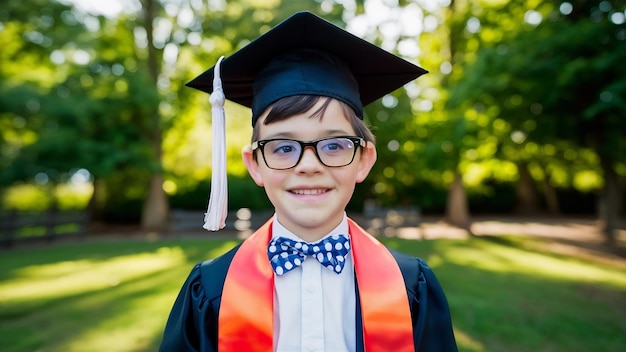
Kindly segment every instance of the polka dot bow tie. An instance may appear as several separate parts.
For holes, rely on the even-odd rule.
[[[318,260],[320,264],[337,273],[341,273],[345,264],[346,256],[350,250],[350,240],[343,235],[333,235],[315,243],[309,243],[293,240],[283,237],[273,238],[268,247],[268,256],[275,273],[280,276],[300,266],[307,256],[311,256]]]

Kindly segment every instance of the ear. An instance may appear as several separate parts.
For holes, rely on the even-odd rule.
[[[365,146],[363,151],[360,156],[360,159],[358,164],[358,168],[356,182],[360,183],[364,181],[375,163],[377,158],[377,154],[376,149],[374,144],[370,142],[366,142],[366,146]]]
[[[249,144],[242,148],[242,159],[250,175],[257,185],[263,187],[264,185],[263,181],[257,160],[254,159],[254,152]]]

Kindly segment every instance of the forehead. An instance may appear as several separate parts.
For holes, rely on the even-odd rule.
[[[346,109],[337,100],[331,99],[326,108],[321,114],[314,114],[324,103],[327,99],[320,99],[312,108],[305,112],[293,115],[281,120],[272,122],[268,124],[264,123],[267,116],[267,111],[262,114],[257,124],[258,139],[277,138],[291,138],[306,141],[336,135],[354,135],[355,131],[351,122],[351,118],[347,113]]]

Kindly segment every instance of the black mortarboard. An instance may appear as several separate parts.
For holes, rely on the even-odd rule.
[[[225,143],[224,98],[252,109],[252,125],[269,106],[281,98],[296,95],[317,95],[335,98],[348,104],[359,117],[363,119],[363,107],[424,74],[425,70],[394,55],[308,12],[298,12],[226,59],[220,59],[216,65],[189,82],[188,86],[210,93],[213,112],[213,158],[211,192],[204,228],[214,231],[224,228],[227,211],[227,199]]]
[[[279,24],[229,57],[225,58],[221,64],[221,80],[226,99],[251,108],[253,113],[252,120],[253,124],[266,108],[277,100],[290,95],[305,94],[329,96],[340,99],[352,107],[359,117],[363,118],[362,107],[401,87],[408,82],[415,79],[427,71],[384,50],[352,34],[309,12],[299,12]],[[321,65],[319,58],[314,56],[309,60],[289,60],[267,66],[273,59],[300,49],[314,49],[336,57],[345,64],[356,80],[356,87],[350,82],[341,82],[336,73],[341,74],[341,68],[333,69],[333,65]],[[209,93],[213,91],[214,66],[191,81],[186,85]],[[272,74],[266,74],[269,68]]]

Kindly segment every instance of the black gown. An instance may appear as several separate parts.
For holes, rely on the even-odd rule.
[[[175,302],[166,325],[159,351],[166,352],[198,351],[207,352],[217,352],[218,313],[221,300],[221,295],[227,271],[235,253],[239,245],[218,258],[195,265],[183,286]],[[442,288],[431,269],[421,260],[389,249],[401,269],[407,290],[413,326],[413,335],[416,352],[456,352],[457,348],[453,332],[448,304]],[[356,309],[357,351],[363,351],[362,324],[358,292],[358,282],[356,282],[357,305]]]

